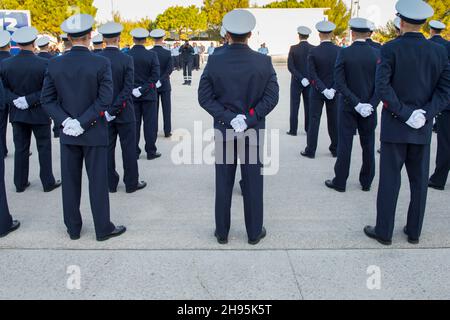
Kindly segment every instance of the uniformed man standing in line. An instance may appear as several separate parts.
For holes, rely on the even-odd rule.
[[[12,219],[9,210],[6,194],[5,185],[5,181],[4,177],[5,175],[4,158],[0,156],[0,239],[6,236],[20,227],[20,222]],[[2,83],[0,80],[0,113],[7,107],[5,101],[5,95]],[[0,148],[4,148],[3,144],[4,138],[3,133],[4,132],[0,131]],[[0,33],[0,44],[2,44],[2,36]],[[3,43],[4,45],[4,38]]]
[[[324,183],[327,187],[340,192],[345,192],[349,173],[354,135],[357,129],[359,134],[362,151],[363,164],[361,170],[359,179],[363,191],[370,191],[375,174],[375,131],[377,123],[377,114],[376,109],[380,101],[375,92],[375,79],[377,64],[380,52],[369,45],[365,39],[370,32],[370,23],[367,19],[359,18],[354,18],[349,21],[352,34],[353,44],[349,47],[342,49],[338,55],[336,63],[335,74],[336,89],[341,95],[341,100],[339,104],[339,136],[338,155],[335,167],[335,178]]]
[[[372,40],[372,35],[376,28],[374,23],[372,22],[370,22],[370,31],[367,35],[366,42],[372,47],[376,49],[380,50],[382,46],[381,44]]]
[[[67,34],[63,33],[61,36],[61,38],[63,42],[64,49],[63,54],[67,53],[71,50],[72,46],[72,44]]]
[[[396,5],[396,9],[401,19],[402,36],[384,45],[381,50],[381,57],[376,78],[376,90],[384,105],[382,117],[381,138],[380,180],[377,203],[377,222],[375,227],[369,226],[364,228],[365,234],[384,245],[390,245],[392,241],[397,201],[401,184],[401,172],[404,164],[408,173],[411,191],[411,200],[408,211],[407,226],[403,229],[411,244],[419,244],[426,206],[430,159],[430,147],[432,134],[433,118],[448,105],[450,98],[450,67],[446,49],[426,39],[420,31],[426,20],[434,14],[434,10],[423,0],[399,0]]]
[[[228,37],[227,32],[223,26],[222,26],[220,31],[220,35],[222,39],[222,46],[215,48],[213,52],[213,55],[220,54],[223,50],[227,48],[229,44],[229,40]]]
[[[183,85],[189,85],[189,87],[192,83],[192,72],[194,60],[194,49],[189,43],[189,41],[186,41],[184,45],[180,48],[180,57],[183,70],[184,81]]]
[[[94,19],[91,15],[79,14],[69,18],[61,26],[62,30],[68,33],[73,46],[70,52],[62,56],[49,60],[48,69],[45,79],[41,100],[44,107],[55,122],[61,125],[61,162],[64,221],[69,235],[72,240],[79,240],[82,227],[82,220],[80,209],[83,161],[86,163],[86,169],[89,181],[89,193],[97,240],[104,241],[122,234],[127,230],[122,226],[116,228],[110,219],[110,206],[108,188],[108,126],[105,116],[113,101],[113,83],[110,63],[108,59],[90,52],[91,33]]]
[[[166,138],[172,137],[171,116],[171,87],[170,76],[174,69],[173,62],[170,51],[163,47],[165,34],[165,30],[157,29],[151,32],[149,36],[153,38],[155,45],[151,50],[157,54],[160,65],[160,78],[157,84],[157,92],[158,96],[157,103],[158,113],[159,115],[160,105],[161,103],[162,108],[164,128],[164,134]]]
[[[50,53],[49,52],[49,48],[50,38],[46,36],[43,36],[36,40],[36,45],[39,49],[39,51],[38,56],[45,59],[50,59],[54,56]]]
[[[305,151],[301,152],[301,155],[308,158],[314,159],[316,153],[320,122],[324,103],[326,107],[328,126],[328,131],[331,141],[329,149],[333,156],[337,158],[338,132],[337,126],[338,124],[338,100],[336,94],[334,76],[334,70],[336,59],[340,49],[339,47],[332,43],[332,33],[335,29],[336,25],[328,21],[323,21],[316,24],[316,28],[319,32],[321,43],[319,46],[311,49],[308,58],[308,71],[312,87],[310,94],[310,107],[309,126],[307,136],[307,146]]]
[[[216,227],[215,235],[219,244],[227,244],[230,228],[232,195],[237,165],[238,155],[241,160],[241,169],[243,181],[243,189],[245,218],[249,244],[256,245],[266,236],[266,231],[263,225],[263,181],[261,155],[260,151],[263,146],[263,131],[265,127],[265,118],[275,107],[278,103],[279,97],[279,88],[275,71],[272,65],[271,58],[260,54],[252,50],[248,45],[248,41],[256,25],[256,18],[247,10],[234,10],[226,15],[223,20],[223,24],[228,33],[230,40],[230,45],[223,53],[211,56],[202,76],[198,93],[200,105],[214,118],[214,127],[216,131],[216,203],[215,207]]]
[[[10,122],[12,123],[15,149],[14,164],[14,182],[17,193],[22,193],[30,186],[29,177],[29,160],[30,148],[32,133],[35,137],[39,155],[40,173],[40,178],[45,192],[50,192],[59,187],[61,182],[55,180],[52,169],[51,122],[49,116],[41,106],[40,99],[43,82],[47,66],[47,60],[36,56],[34,52],[34,45],[39,32],[33,27],[24,27],[16,31],[11,39],[18,44],[20,51],[18,55],[2,61],[0,69],[8,103],[10,107]]]
[[[300,43],[291,47],[288,58],[288,68],[291,74],[290,110],[290,129],[286,134],[293,136],[297,136],[298,128],[298,114],[302,96],[303,96],[304,112],[305,119],[304,120],[304,126],[305,132],[308,132],[309,118],[309,105],[310,85],[307,67],[307,61],[310,49],[315,47],[308,42],[309,35],[313,32],[308,27],[300,26],[297,30],[300,39]]]
[[[446,185],[450,169],[450,102],[446,109],[442,111],[436,120],[437,128],[437,138],[438,142],[436,162],[436,168],[434,173],[431,177],[429,183],[429,187],[438,190],[444,190]],[[430,27],[431,36],[430,40],[445,47],[447,49],[449,61],[450,59],[450,42],[444,39],[440,34],[446,27],[446,25],[439,21],[433,20],[429,23]]]
[[[128,54],[133,58],[135,74],[134,88],[132,92],[134,99],[134,105],[136,117],[136,128],[137,158],[140,158],[141,150],[139,146],[141,131],[141,124],[143,121],[145,144],[145,149],[148,160],[153,160],[161,157],[161,153],[157,152],[156,141],[157,141],[158,125],[157,90],[156,85],[160,78],[160,65],[157,54],[145,48],[146,41],[149,36],[148,30],[142,28],[138,28],[131,31],[135,44]]]
[[[6,141],[7,128],[8,120],[8,116],[9,110],[8,105],[5,105],[3,109],[0,112],[0,136],[2,141],[0,151],[0,157],[3,158],[7,156],[8,152]],[[10,34],[8,31],[0,30],[0,65],[3,60],[11,57],[10,50]]]
[[[139,182],[138,161],[136,157],[136,120],[132,97],[132,91],[134,87],[134,68],[133,59],[128,55],[121,52],[119,48],[120,42],[120,36],[123,29],[122,24],[111,22],[100,27],[99,31],[103,37],[106,47],[98,54],[109,59],[111,63],[112,73],[114,88],[114,97],[112,105],[105,111],[105,116],[109,124],[109,143],[108,154],[109,190],[112,194],[116,192],[120,177],[116,170],[115,157],[115,151],[118,135],[120,138],[124,172],[124,181],[127,193],[133,193],[144,188],[148,185],[143,181]]]
[[[93,37],[92,41],[93,45],[93,52],[95,53],[99,53],[103,51],[103,46],[104,40],[103,42],[103,37],[101,34],[97,34],[97,35]]]

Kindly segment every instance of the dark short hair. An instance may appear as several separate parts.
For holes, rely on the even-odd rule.
[[[243,42],[249,38],[251,34],[251,32],[248,33],[240,35],[235,34],[231,33],[229,33],[230,36],[234,43],[235,42]]]
[[[299,34],[300,39],[305,40],[307,40],[309,37],[309,35],[305,35]]]

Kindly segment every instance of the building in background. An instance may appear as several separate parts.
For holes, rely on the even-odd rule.
[[[254,14],[257,21],[257,25],[250,40],[249,44],[251,48],[257,51],[260,47],[262,43],[265,43],[270,52],[270,55],[274,57],[286,58],[292,45],[297,44],[299,40],[297,32],[298,26],[303,25],[309,27],[313,32],[310,38],[310,42],[317,46],[320,42],[318,34],[315,30],[315,23],[328,18],[324,13],[326,8],[290,9],[256,9],[250,8],[245,10],[247,10]]]

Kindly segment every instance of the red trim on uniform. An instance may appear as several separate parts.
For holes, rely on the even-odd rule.
[[[105,112],[101,111],[103,112],[100,112],[100,117],[104,117],[105,116]]]
[[[155,86],[153,83],[150,83],[150,87],[152,90]]]
[[[377,61],[377,64],[381,64],[382,61],[380,57]]]
[[[311,80],[312,85],[315,85],[315,80]]]
[[[255,115],[255,111],[252,107],[249,111],[250,116],[254,117],[253,116]]]
[[[384,108],[388,108],[388,102],[383,102],[383,106]]]
[[[123,108],[126,108],[126,104],[127,105],[125,101],[123,103]]]

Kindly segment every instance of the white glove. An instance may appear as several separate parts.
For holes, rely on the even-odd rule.
[[[134,97],[138,98],[142,96],[142,92],[141,94],[140,89],[143,87],[141,87],[133,89],[132,93]]]
[[[237,133],[241,133],[245,131],[248,127],[247,123],[244,121],[247,119],[245,115],[239,115],[231,121],[231,125],[235,131]]]
[[[80,123],[78,120],[74,119],[67,120],[67,118],[63,125],[64,126],[63,133],[69,136],[77,137],[83,134],[84,133],[84,129],[82,128]]]
[[[21,110],[25,110],[29,108],[28,102],[27,102],[25,97],[20,97],[16,99],[13,102],[16,107],[17,108]]]
[[[336,91],[333,89],[326,89],[321,93],[329,100],[333,100],[335,96]]]
[[[106,110],[105,115],[105,117],[108,123],[109,122],[110,122],[116,119],[116,116],[111,116]]]
[[[310,84],[309,80],[307,78],[303,78],[301,81],[301,83],[305,88],[309,86]]]
[[[426,123],[426,119],[424,115],[426,114],[426,111],[421,109],[414,111],[411,116],[406,123],[406,124],[414,129],[421,129]]]
[[[162,88],[162,85],[160,81],[158,79],[158,82],[156,83],[156,87],[158,90],[161,86]]]
[[[362,117],[366,118],[370,116],[374,111],[374,107],[372,105],[364,103],[359,103],[355,108],[355,109]]]

